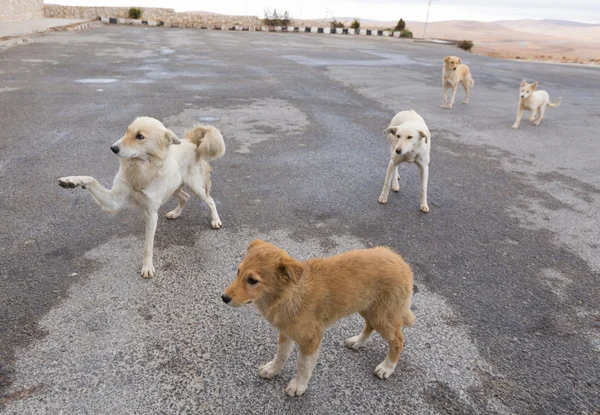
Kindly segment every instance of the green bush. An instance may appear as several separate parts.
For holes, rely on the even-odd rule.
[[[130,19],[134,19],[137,20],[141,18],[142,14],[142,9],[139,7],[135,8],[133,7],[129,9],[128,14]]]
[[[394,31],[398,31],[402,32],[406,27],[406,23],[404,22],[402,18],[401,18],[398,22],[394,30]]]
[[[353,29],[359,29],[360,27],[360,22],[356,19],[351,23],[350,28]]]
[[[413,34],[410,30],[406,29],[400,31],[400,36],[404,38],[413,38]]]
[[[334,19],[330,24],[332,29],[339,28],[345,29],[345,24],[342,22],[338,21]]]
[[[281,15],[277,13],[276,9],[271,10],[265,10],[265,16],[262,23],[266,26],[280,26],[284,27],[289,26],[290,22],[291,22],[291,18],[287,10]]]
[[[469,52],[470,52],[474,45],[473,41],[469,40],[463,40],[457,44],[458,47]]]

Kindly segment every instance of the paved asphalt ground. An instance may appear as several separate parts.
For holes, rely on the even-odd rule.
[[[0,304],[1,410],[8,414],[288,413],[483,414],[590,414],[600,410],[600,235],[598,215],[600,208],[600,69],[507,61],[466,54],[452,47],[388,39],[326,35],[247,33],[110,26],[81,33],[54,33],[0,53],[0,107],[2,124],[0,146]],[[261,380],[256,369],[274,355],[277,334],[252,308],[234,309],[224,306],[219,296],[230,281],[247,244],[255,237],[270,240],[302,259],[376,245],[390,245],[400,252],[415,271],[414,326],[405,330],[406,344],[394,376],[382,382],[372,372],[386,354],[386,343],[377,335],[358,353],[343,347],[343,340],[361,331],[360,317],[347,318],[328,329],[308,392],[301,398],[284,398],[284,388],[295,372],[296,351],[277,380]],[[132,210],[112,217],[103,213],[84,190],[59,188],[58,176],[89,173],[108,186],[119,164],[109,147],[137,115],[155,116],[179,134],[199,121],[212,123],[222,130],[228,148],[225,157],[213,163],[213,194],[225,227],[211,231],[208,209],[195,199],[177,221],[159,220],[155,252],[156,278],[140,279],[144,221]],[[401,191],[382,206],[377,201],[385,174],[389,147],[382,132],[396,111],[413,108],[423,116],[431,129],[430,214],[419,213],[418,169],[413,165],[401,166]],[[458,54],[470,65],[476,82],[469,106],[462,106],[462,89],[452,111],[442,110],[441,63],[447,54]],[[520,80],[538,80],[553,100],[562,95],[561,108],[549,110],[540,128],[525,121],[513,132]]]

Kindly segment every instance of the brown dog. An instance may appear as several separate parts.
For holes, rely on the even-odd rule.
[[[469,99],[470,90],[474,85],[474,81],[471,76],[470,70],[468,66],[462,63],[461,58],[454,56],[448,56],[444,58],[443,76],[442,81],[444,93],[444,101],[441,108],[452,109],[454,102],[456,93],[459,83],[462,83],[466,96],[462,104],[467,104]],[[452,93],[450,102],[447,101],[447,89],[452,88]]]
[[[385,380],[393,373],[404,343],[402,327],[414,324],[414,315],[410,309],[413,283],[413,275],[410,268],[399,255],[384,247],[353,251],[327,258],[314,259],[304,262],[295,261],[282,249],[261,240],[255,240],[248,247],[246,254],[238,268],[238,275],[221,296],[224,302],[236,307],[253,302],[264,317],[280,331],[276,357],[259,369],[259,375],[264,378],[273,378],[280,373],[291,352],[294,340],[300,347],[297,375],[288,385],[285,391],[289,396],[300,396],[305,392],[314,367],[324,330],[339,319],[357,312],[365,319],[365,326],[362,333],[346,340],[346,346],[356,350],[364,346],[375,329],[389,344],[388,357],[374,369],[377,376]]]

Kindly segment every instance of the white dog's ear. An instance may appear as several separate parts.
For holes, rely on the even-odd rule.
[[[526,80],[522,80],[520,86],[523,87],[527,85],[527,81]]]
[[[428,137],[425,133],[424,131],[420,130],[419,131],[420,138],[425,138],[425,142],[427,145],[428,141]]]
[[[538,85],[538,81],[535,82],[530,85],[532,89],[532,91],[536,90],[536,89]]]
[[[451,57],[449,56],[448,56],[444,58],[444,62],[448,63],[450,61]]]
[[[170,144],[174,144],[176,145],[181,144],[181,141],[179,139],[171,130],[167,129],[165,132],[165,138],[168,140]]]
[[[462,62],[460,58],[458,58],[458,64],[461,64]]]
[[[385,129],[384,132],[385,135],[391,134],[395,135],[397,131],[397,127],[389,127]]]

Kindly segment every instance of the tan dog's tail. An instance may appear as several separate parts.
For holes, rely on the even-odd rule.
[[[556,100],[557,101],[553,103],[549,102],[548,105],[549,106],[553,108],[554,108],[559,106],[561,102],[561,98],[560,97]]]
[[[475,83],[475,82],[472,77],[471,79],[470,77],[469,82],[470,87],[473,87]]]
[[[185,138],[197,145],[197,153],[200,158],[207,160],[215,159],[221,157],[225,154],[225,144],[222,136],[220,132],[216,127],[209,125],[197,125],[193,128],[185,133]]]
[[[414,324],[415,320],[415,319],[414,315],[410,309],[407,309],[407,310],[403,317],[403,325],[406,326],[411,326]]]

